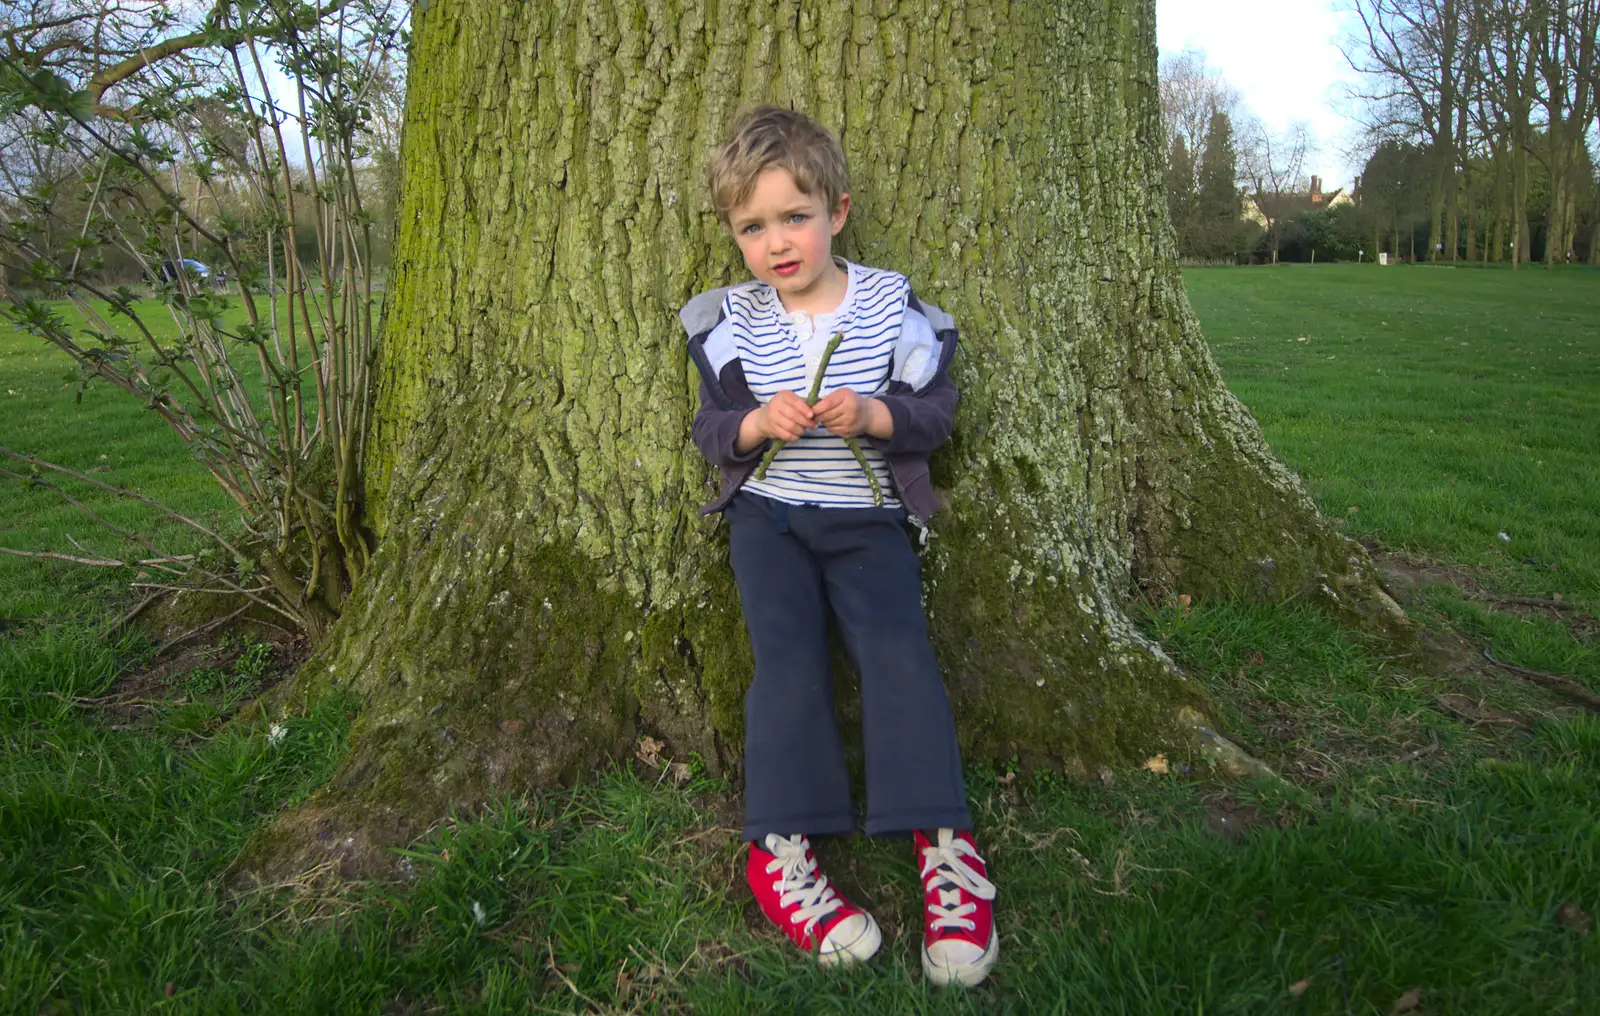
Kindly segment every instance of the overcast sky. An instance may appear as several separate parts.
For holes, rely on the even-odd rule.
[[[1307,162],[1306,173],[1324,176],[1326,189],[1349,186],[1358,169],[1345,154],[1351,139],[1341,85],[1353,77],[1339,47],[1346,16],[1336,9],[1341,0],[1157,0],[1158,42],[1163,56],[1190,48],[1204,51],[1209,61],[1242,96],[1245,103],[1272,128],[1281,129],[1297,118],[1308,122],[1320,148]]]

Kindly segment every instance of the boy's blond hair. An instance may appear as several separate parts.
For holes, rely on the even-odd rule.
[[[760,106],[745,111],[736,119],[730,138],[713,160],[709,169],[709,185],[717,213],[724,225],[730,225],[731,212],[750,197],[760,173],[769,168],[781,168],[790,172],[799,191],[809,196],[821,195],[831,213],[850,186],[843,152],[834,136],[802,113],[771,106]]]

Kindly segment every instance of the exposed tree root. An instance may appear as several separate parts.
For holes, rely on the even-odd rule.
[[[1487,661],[1499,668],[1550,690],[1595,712],[1600,712],[1600,694],[1564,677],[1507,664],[1495,658],[1489,649],[1485,648],[1482,653]]]

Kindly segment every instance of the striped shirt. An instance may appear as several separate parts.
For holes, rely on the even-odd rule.
[[[826,346],[836,333],[844,337],[830,359],[818,398],[845,387],[867,398],[883,393],[889,386],[896,342],[900,339],[910,290],[907,279],[895,272],[847,263],[847,292],[838,308],[813,320],[807,314],[786,312],[772,286],[738,287],[728,292],[723,309],[752,394],[764,406],[782,389],[807,397]],[[815,428],[777,452],[764,479],[748,478],[743,489],[790,504],[832,507],[870,507],[875,504],[871,484],[844,440],[822,428]],[[899,506],[883,456],[865,440],[857,441],[877,479],[886,506]]]

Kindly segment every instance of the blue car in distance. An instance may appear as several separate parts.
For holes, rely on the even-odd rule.
[[[204,284],[223,281],[220,273],[215,272],[206,264],[195,259],[186,258],[184,259],[169,259],[159,262],[156,267],[156,274],[160,281],[169,282],[178,278],[180,271],[192,279]]]

